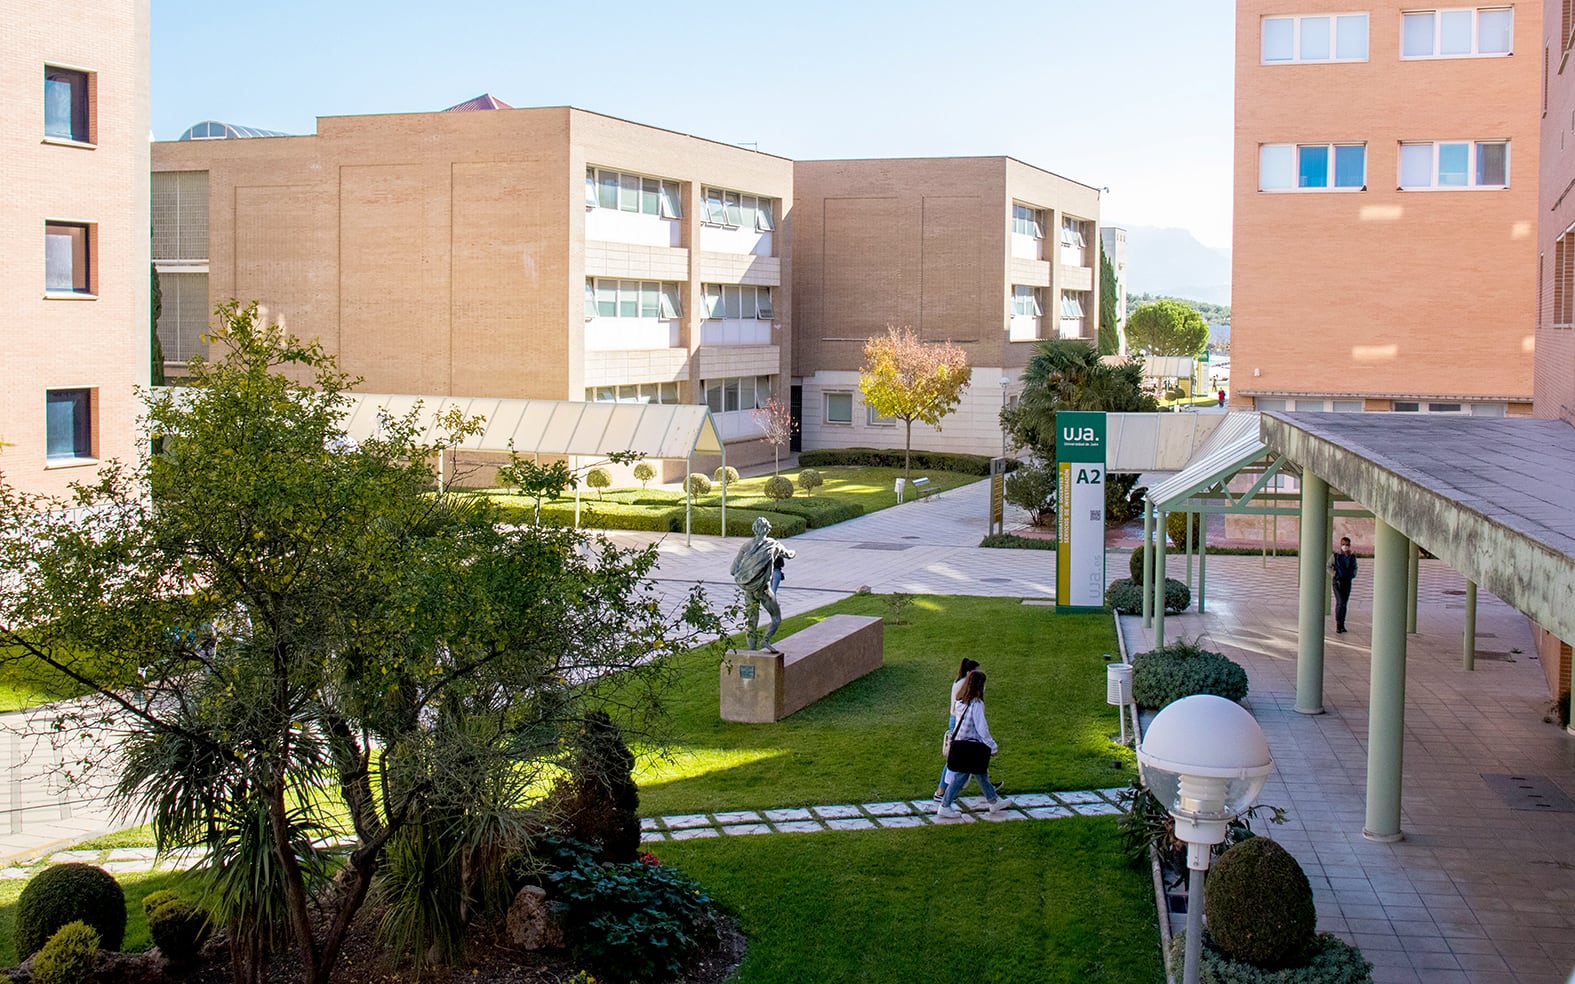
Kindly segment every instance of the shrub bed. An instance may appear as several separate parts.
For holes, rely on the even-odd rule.
[[[1107,589],[1105,600],[1106,606],[1124,614],[1137,614],[1143,610],[1143,590],[1141,582],[1128,578],[1123,578],[1112,582]],[[1168,614],[1176,614],[1187,610],[1190,606],[1190,590],[1184,582],[1168,577],[1165,583],[1165,609]]]
[[[727,511],[727,536],[753,536],[752,525],[757,516],[765,516],[772,524],[771,536],[778,538],[791,537],[804,532],[809,526],[803,517],[759,509],[734,507],[731,502]],[[721,533],[721,508],[696,506],[693,511],[690,529],[695,534],[717,535]],[[681,507],[676,510],[671,531],[682,532],[684,528],[684,511]]]
[[[1363,956],[1359,949],[1346,943],[1331,933],[1318,933],[1312,957],[1302,966],[1268,970],[1232,960],[1219,951],[1205,935],[1200,962],[1200,984],[1372,984],[1371,964]],[[1178,976],[1183,965],[1185,936],[1177,933],[1172,942],[1171,957]]]
[[[729,512],[734,508],[758,509],[803,518],[809,528],[821,528],[861,516],[865,511],[862,505],[825,498],[814,499],[796,496],[790,499],[775,501],[764,498],[741,498],[736,502],[729,500]]]
[[[598,862],[583,854],[569,866],[550,875],[552,900],[562,914],[575,961],[612,980],[653,981],[676,979],[715,929],[712,901],[693,880],[653,859],[620,864]]]
[[[580,507],[580,526],[585,528],[653,531],[664,532],[674,529],[673,507],[656,508],[604,501],[582,499]],[[573,526],[575,521],[574,503],[560,500],[542,504],[541,519],[544,524]],[[525,506],[521,512],[521,518],[508,521],[520,523],[531,523],[531,507]],[[682,528],[682,506],[676,508],[678,528]]]
[[[1244,669],[1221,653],[1205,650],[1193,644],[1182,642],[1133,656],[1132,694],[1134,701],[1142,707],[1161,708],[1180,698],[1197,694],[1212,694],[1239,702],[1248,694],[1248,680]]]
[[[904,464],[904,451],[900,449],[847,448],[843,449],[814,449],[801,452],[799,458],[800,468],[819,468],[839,466],[902,468]],[[911,469],[947,471],[970,475],[988,476],[991,457],[982,455],[914,450],[909,458]],[[1007,459],[1008,470],[1014,470],[1019,464],[1015,459]]]
[[[1057,549],[1057,541],[1045,538],[1027,537],[1014,534],[992,534],[984,537],[978,545],[982,548],[1000,548],[1046,550],[1052,551]]]

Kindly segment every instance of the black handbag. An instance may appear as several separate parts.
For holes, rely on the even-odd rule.
[[[992,750],[986,743],[973,739],[956,738],[956,734],[962,723],[962,716],[958,721],[951,734],[952,738],[947,756],[947,768],[954,772],[976,775],[987,775]]]

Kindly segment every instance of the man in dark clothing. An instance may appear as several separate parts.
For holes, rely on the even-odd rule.
[[[1351,551],[1351,542],[1349,537],[1341,537],[1339,551],[1335,553],[1330,564],[1332,575],[1332,587],[1335,601],[1334,610],[1337,634],[1347,632],[1345,623],[1352,584],[1357,572],[1357,559]]]

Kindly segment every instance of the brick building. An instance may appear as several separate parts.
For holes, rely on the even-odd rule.
[[[148,0],[116,0],[94,5],[59,5],[36,0],[0,0],[0,183],[0,442],[0,469],[10,485],[36,492],[63,496],[72,480],[92,481],[96,465],[105,459],[136,460],[137,386],[148,384],[150,366],[148,232],[149,10]]]

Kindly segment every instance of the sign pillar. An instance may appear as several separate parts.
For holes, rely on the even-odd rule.
[[[1104,531],[1106,436],[1106,416],[1105,412],[1063,411],[1056,414],[1058,487],[1057,612],[1087,612],[1103,610],[1105,585],[1105,542]]]
[[[989,532],[992,536],[1004,534],[1004,483],[1006,472],[1006,459],[1002,457],[992,459],[990,463],[990,499]]]

